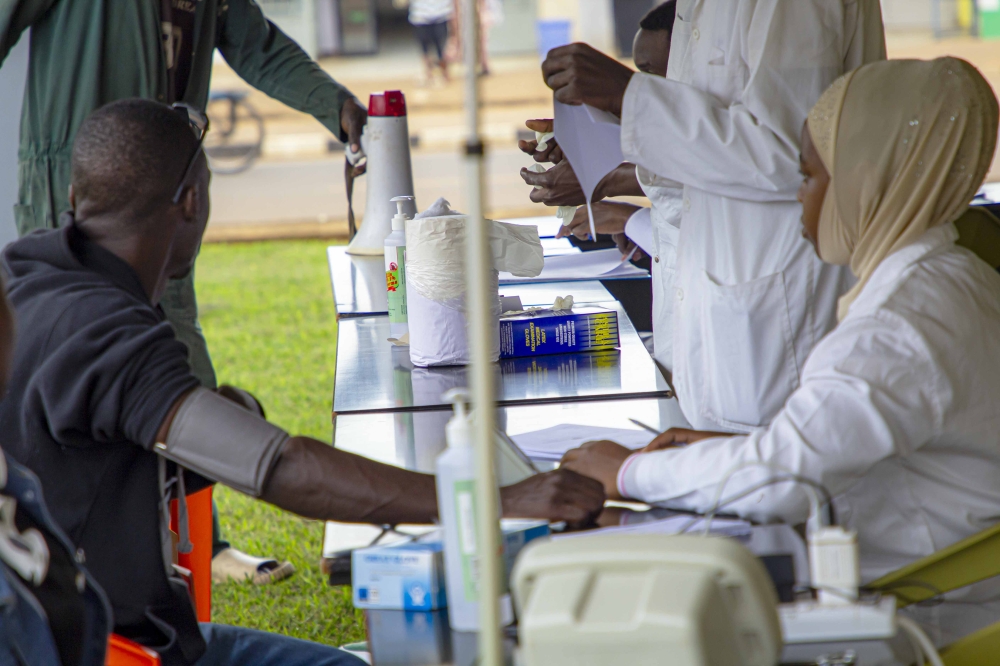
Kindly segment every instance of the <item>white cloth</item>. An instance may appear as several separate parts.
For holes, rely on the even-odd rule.
[[[841,324],[817,345],[804,367],[801,385],[770,425],[747,436],[707,439],[683,448],[631,456],[622,467],[618,484],[626,496],[666,506],[701,511],[710,509],[722,476],[735,465],[749,461],[765,461],[820,482],[833,494],[838,521],[858,531],[863,579],[869,581],[992,526],[1000,514],[1000,275],[970,252],[953,244],[958,234],[952,224],[931,229],[918,240],[889,256],[876,270]],[[754,519],[801,523],[809,511],[804,493],[789,482],[767,488],[726,509]],[[768,470],[754,467],[735,474],[723,494],[728,497],[768,477]]]
[[[674,311],[673,382],[686,417],[698,428],[744,432],[769,422],[799,383],[799,373],[812,347],[836,322],[836,300],[851,284],[847,270],[822,264],[802,236],[796,192],[801,181],[798,162],[800,132],[809,109],[837,76],[866,62],[884,58],[884,39],[878,0],[679,0],[666,79],[640,73],[633,76],[623,100],[622,147],[625,158],[653,174],[683,184],[682,222],[678,238]]]

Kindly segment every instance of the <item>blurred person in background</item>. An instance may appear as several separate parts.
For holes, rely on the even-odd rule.
[[[408,18],[421,47],[425,68],[422,84],[428,85],[433,83],[435,66],[440,70],[444,82],[449,82],[448,61],[445,53],[449,32],[449,23],[455,13],[455,0],[410,0]]]
[[[254,0],[1,0],[0,5],[0,65],[25,30],[31,31],[29,68],[23,106],[19,154],[19,193],[14,212],[19,235],[58,226],[61,212],[69,209],[70,155],[78,127],[96,109],[114,100],[138,97],[189,106],[193,121],[205,112],[215,49],[245,81],[289,106],[314,117],[354,151],[359,150],[362,130],[367,118],[366,110],[349,91],[331,78],[298,45],[268,20]],[[193,271],[170,282],[161,304],[180,341],[186,345],[193,374],[208,388],[216,388],[216,376],[198,320]],[[293,565],[270,558],[255,558],[242,553],[221,539],[217,517],[212,577],[219,581],[249,578],[256,583],[268,583],[292,574]]]

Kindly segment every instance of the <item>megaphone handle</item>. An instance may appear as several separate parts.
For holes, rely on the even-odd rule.
[[[352,165],[349,160],[345,157],[345,180],[348,210],[349,240],[353,239],[357,232],[357,229],[352,204],[354,179],[364,174],[366,170],[366,161],[356,166]]]

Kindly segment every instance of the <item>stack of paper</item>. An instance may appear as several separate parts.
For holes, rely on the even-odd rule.
[[[679,514],[664,519],[641,522],[634,524],[608,527],[594,530],[567,533],[553,538],[569,538],[592,535],[647,534],[663,534],[672,535],[681,533],[695,535],[703,534],[705,524],[705,519],[699,516],[687,514]],[[709,533],[714,536],[722,536],[734,538],[745,538],[750,536],[752,529],[751,523],[743,520],[728,518],[714,518],[711,523]]]
[[[609,249],[552,256],[545,256],[544,266],[539,276],[524,278],[514,276],[507,272],[500,272],[499,280],[501,284],[507,284],[529,282],[546,282],[643,277],[649,275],[646,271],[635,266],[623,258],[620,251],[614,247]]]
[[[612,440],[629,449],[639,449],[649,444],[653,437],[652,433],[636,429],[612,428],[571,424],[562,424],[541,430],[512,436],[511,438],[528,458],[534,461],[549,462],[558,462],[567,451],[577,448],[586,442],[600,440]]]
[[[544,257],[571,254],[576,254],[581,253],[579,249],[572,245],[568,238],[540,238],[543,249]]]

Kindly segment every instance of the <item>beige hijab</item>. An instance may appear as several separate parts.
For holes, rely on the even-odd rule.
[[[980,186],[991,163],[997,139],[998,111],[997,99],[981,74],[967,61],[948,57],[931,61],[893,60],[868,64],[838,79],[821,97],[808,116],[809,133],[831,178],[822,208],[818,231],[818,255],[828,263],[848,265],[859,279],[857,285],[840,299],[837,316],[842,319],[879,264],[890,254],[916,240],[932,227],[952,222],[962,214]]]

